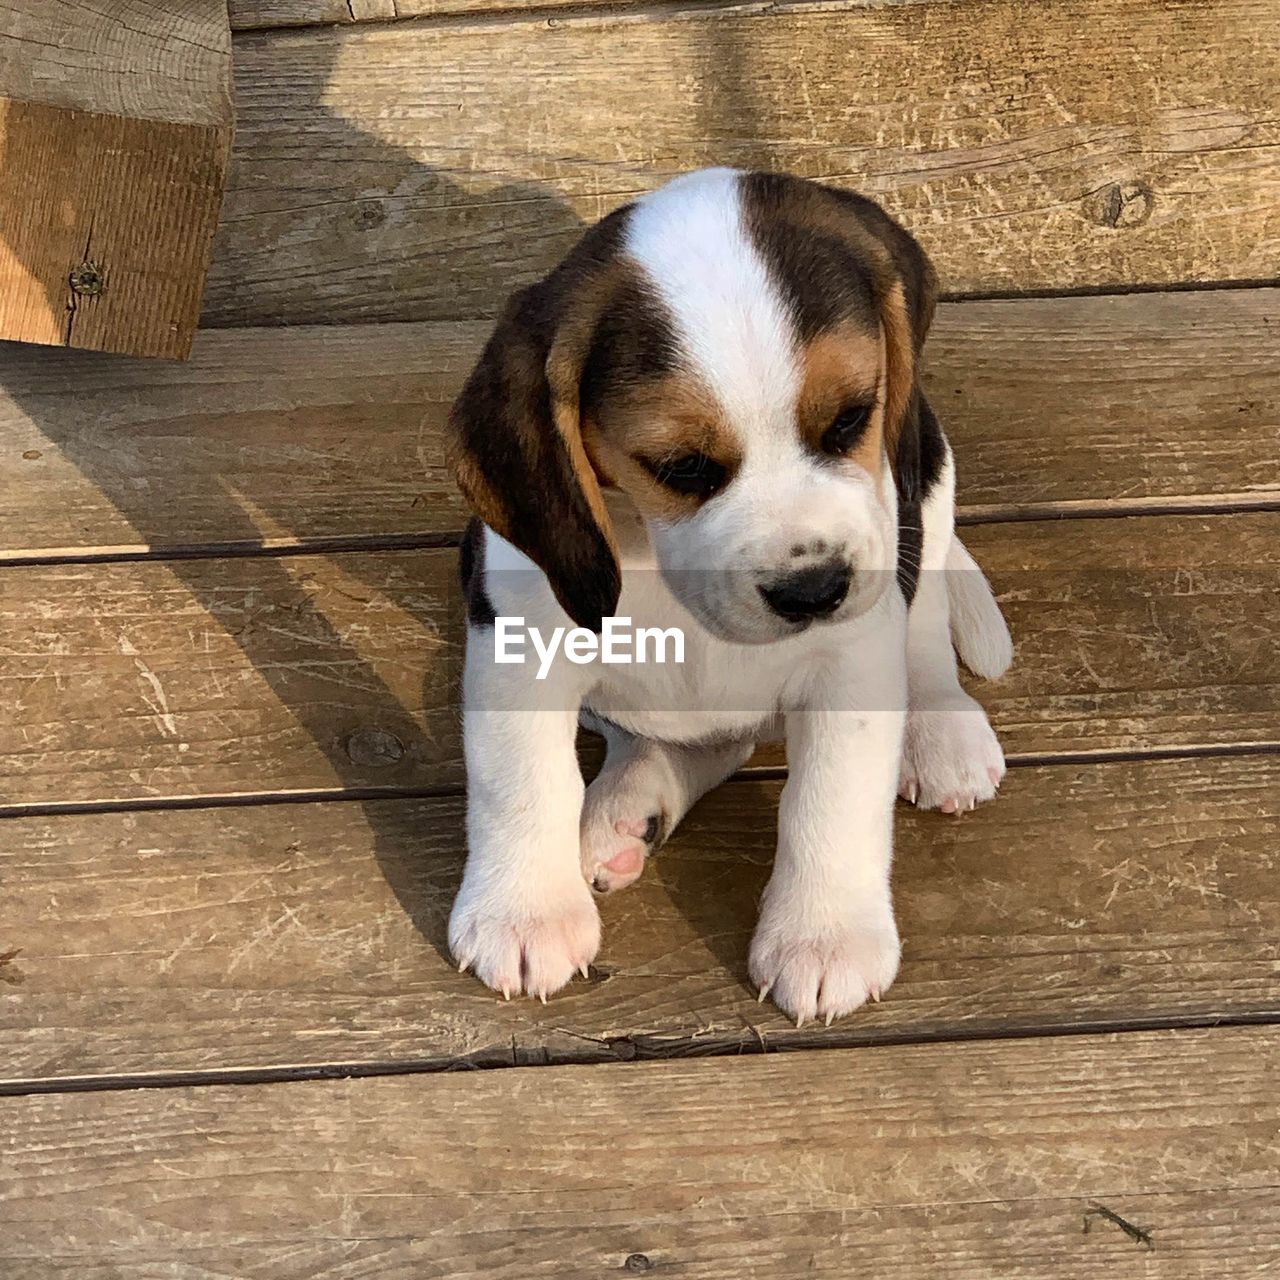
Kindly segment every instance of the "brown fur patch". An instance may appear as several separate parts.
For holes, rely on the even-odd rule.
[[[598,469],[629,496],[643,515],[671,520],[692,514],[702,504],[699,496],[675,492],[657,480],[650,469],[655,464],[693,454],[702,454],[722,465],[731,475],[741,463],[741,448],[715,396],[695,376],[681,370],[635,387],[620,388],[602,404],[599,420],[591,422],[588,434],[590,451]]]
[[[885,443],[890,460],[897,459],[899,438],[904,426],[915,383],[915,352],[902,282],[894,281],[884,293],[881,312],[886,364],[885,419]]]
[[[884,379],[881,372],[884,346],[881,336],[851,322],[818,335],[805,345],[802,354],[803,382],[797,406],[797,425],[801,438],[815,452],[822,453],[822,438],[843,409],[856,403],[875,402],[867,426],[853,449],[846,456],[876,477],[880,472],[884,446]]]

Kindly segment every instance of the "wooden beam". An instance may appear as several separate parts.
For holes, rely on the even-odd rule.
[[[186,367],[0,346],[0,562],[50,555],[111,556],[182,547],[296,545],[329,538],[452,536],[463,526],[464,512],[443,463],[442,429],[449,406],[488,332],[486,322],[204,332]],[[1280,325],[1280,290],[1258,290],[943,304],[927,350],[926,383],[956,450],[962,515],[987,519],[1043,513],[1104,514],[1118,510],[1225,507],[1280,501],[1280,387],[1272,334]]]
[[[111,0],[104,6],[77,1],[7,0],[0,8],[0,147],[5,181],[0,186],[0,338],[152,356],[185,357],[196,326],[231,145],[230,34],[223,0]]]
[[[1274,872],[1280,833],[1280,756],[1036,767],[1012,771],[997,802],[959,820],[899,807],[894,894],[906,950],[900,976],[887,998],[830,1028],[797,1029],[770,1005],[758,1005],[746,977],[747,947],[774,851],[779,782],[733,782],[705,799],[635,886],[601,901],[604,944],[590,983],[577,981],[547,1004],[502,1001],[449,963],[444,929],[464,857],[461,797],[6,819],[0,850],[0,954],[18,952],[0,971],[0,1089],[252,1072],[581,1061],[749,1052],[774,1047],[958,1038],[1272,1017],[1280,971],[1280,880]]]
[[[867,191],[920,235],[952,293],[1116,288],[1174,282],[1273,279],[1280,231],[1274,200],[1280,153],[1273,85],[1280,80],[1280,12],[1270,0],[1189,0],[1170,6],[1139,0],[1077,0],[1040,6],[1032,23],[1021,0],[691,6],[479,17],[256,33],[237,41],[238,152],[204,314],[213,325],[492,317],[510,291],[547,271],[588,223],[676,174],[711,163],[783,169]]]
[[[863,1275],[906,1280],[925,1275],[971,1280],[1014,1275],[1026,1280],[1180,1280],[1199,1275],[1266,1275],[1280,1249],[1280,1203],[1274,1195],[1280,1126],[1280,1035],[1271,1027],[969,1044],[898,1047],[672,1063],[479,1072],[366,1080],[28,1097],[0,1103],[0,1196],[7,1230],[0,1234],[0,1268],[30,1280],[232,1275],[277,1280],[374,1275],[390,1280],[442,1276],[591,1278],[649,1272],[723,1279]]]

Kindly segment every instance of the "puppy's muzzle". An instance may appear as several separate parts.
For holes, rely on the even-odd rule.
[[[759,592],[770,609],[777,615],[790,622],[810,622],[827,617],[834,613],[846,599],[852,577],[850,565],[844,561],[830,560],[795,571],[776,579],[768,586],[758,586]]]

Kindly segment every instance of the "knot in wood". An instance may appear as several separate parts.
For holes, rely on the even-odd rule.
[[[405,753],[404,743],[394,734],[378,727],[370,727],[357,730],[348,737],[345,746],[348,756],[355,764],[367,767],[389,767],[402,759]]]
[[[384,224],[387,219],[386,209],[380,201],[368,200],[361,203],[356,210],[355,220],[358,228],[362,230],[372,230]]]
[[[1086,197],[1085,206],[1087,216],[1099,225],[1111,228],[1127,228],[1141,226],[1150,219],[1154,203],[1154,194],[1149,186],[1144,182],[1109,183]]]
[[[650,1258],[642,1253],[633,1253],[627,1257],[624,1263],[624,1269],[629,1272],[640,1273],[649,1271],[654,1265]]]

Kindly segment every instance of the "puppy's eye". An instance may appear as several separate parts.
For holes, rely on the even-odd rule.
[[[848,452],[860,439],[869,421],[871,413],[871,405],[857,405],[848,407],[840,412],[821,438],[821,447],[824,452],[831,455],[841,455]]]
[[[723,465],[699,452],[654,462],[644,461],[646,467],[660,483],[676,492],[706,498],[711,496],[724,486],[728,477],[728,471]]]

